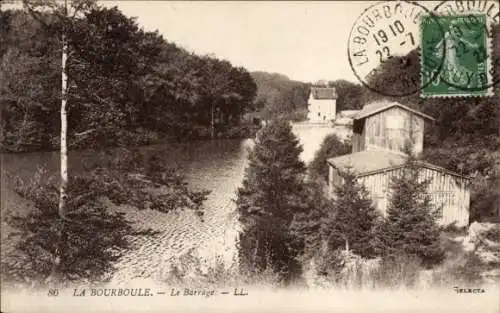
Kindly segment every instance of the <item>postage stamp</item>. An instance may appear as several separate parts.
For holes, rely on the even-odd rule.
[[[422,64],[430,65],[438,63],[444,54],[444,62],[439,75],[433,78],[431,74],[427,72],[428,66],[421,66],[421,72],[422,96],[482,96],[491,95],[492,89],[491,46],[488,39],[488,26],[485,14],[469,14],[471,15],[437,16],[437,22],[441,25],[436,25],[436,17],[423,17],[421,24],[421,39],[422,43],[421,58]],[[437,26],[444,29],[444,37],[437,36]]]
[[[354,74],[365,87],[381,95],[393,97],[402,97],[417,93],[432,82],[439,74],[444,62],[444,49],[437,50],[427,64],[425,73],[429,78],[421,84],[418,67],[418,50],[420,46],[420,24],[423,17],[427,17],[432,23],[432,36],[443,37],[444,31],[432,11],[417,2],[401,1],[387,1],[374,4],[366,9],[358,18],[352,27],[349,38],[348,47],[348,53],[349,63]],[[381,79],[380,75],[383,71],[391,74]],[[425,36],[424,40],[433,40],[429,36]]]

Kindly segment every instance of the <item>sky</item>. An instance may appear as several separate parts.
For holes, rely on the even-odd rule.
[[[361,2],[208,2],[125,1],[106,1],[101,3],[107,6],[117,5],[125,15],[137,17],[137,22],[147,30],[158,30],[167,39],[190,51],[200,54],[212,54],[219,58],[226,59],[236,66],[242,66],[251,71],[258,70],[283,74],[292,79],[308,82],[314,82],[321,79],[344,79],[355,82],[357,81],[348,63],[347,43],[350,30],[357,18],[370,3]]]

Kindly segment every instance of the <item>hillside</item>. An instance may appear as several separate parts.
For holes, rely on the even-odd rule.
[[[266,117],[278,116],[287,118],[293,120],[300,120],[305,119],[307,112],[307,100],[311,84],[299,81],[291,80],[285,75],[277,73],[270,73],[262,71],[250,72],[250,74],[257,86],[257,94],[255,102],[258,110]],[[336,88],[338,96],[337,103],[337,111],[344,110],[360,109],[362,107],[363,97],[366,91],[363,86],[344,80],[338,80],[334,81],[329,81],[328,85]]]
[[[307,111],[307,101],[309,89],[309,84],[303,82],[291,80],[287,76],[276,73],[271,73],[259,71],[249,73],[257,85],[257,94],[255,102],[260,113],[267,118],[274,117],[283,117],[288,119],[297,120],[304,119]]]
[[[257,88],[247,70],[215,57],[197,55],[189,52],[169,41],[157,32],[145,32],[135,19],[127,17],[117,8],[96,7],[82,15],[67,37],[70,54],[66,68],[71,88],[68,94],[68,144],[70,149],[141,145],[167,141],[191,140],[218,137],[242,137],[251,136],[252,132],[238,124],[242,113],[251,109]],[[53,14],[48,13],[36,19],[23,10],[0,10],[0,102],[0,151],[19,152],[57,149],[59,142],[60,83],[61,69],[59,36]]]

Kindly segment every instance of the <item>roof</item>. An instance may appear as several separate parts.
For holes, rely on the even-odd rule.
[[[314,99],[335,99],[337,98],[337,94],[335,88],[327,87],[311,87],[311,92],[313,96]]]
[[[404,166],[407,159],[407,156],[401,153],[385,150],[366,150],[354,153],[329,159],[326,161],[331,165],[340,169],[345,169],[349,168],[356,173],[358,177],[374,174],[388,170],[396,169]],[[469,179],[471,178],[465,176],[435,165],[421,161],[418,161],[419,166],[447,173],[448,174]]]
[[[401,104],[397,102],[383,101],[376,101],[378,102],[373,102],[364,106],[362,110],[356,115],[355,119],[358,120],[363,119],[370,116],[396,106],[413,113],[422,117],[430,120],[434,120],[434,118],[430,116],[406,106]]]
[[[348,117],[342,116],[338,117],[337,117],[334,122],[335,125],[352,125],[353,123],[353,119]]]
[[[350,168],[358,174],[368,173],[373,171],[385,169],[404,164],[406,160],[406,156],[402,154],[384,150],[366,150],[333,158],[326,161],[337,168]]]
[[[337,115],[340,117],[344,117],[353,118],[360,112],[362,111],[360,110],[341,110],[343,111],[339,111]]]

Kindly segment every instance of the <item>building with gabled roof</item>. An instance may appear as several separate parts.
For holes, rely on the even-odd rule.
[[[332,87],[324,86],[315,86],[311,87],[308,102],[308,113],[307,117],[310,122],[328,123],[334,120],[336,115],[336,104],[337,96],[336,89]]]
[[[410,144],[413,153],[417,155],[423,152],[423,143],[425,122],[434,121],[432,117],[396,102],[380,101],[365,106],[355,117],[353,124],[352,153],[328,160],[329,172],[329,192],[333,197],[335,187],[342,183],[340,172],[348,169],[354,172],[359,182],[365,186],[376,207],[385,214],[390,196],[390,183],[392,175],[399,175],[408,158],[405,148]],[[428,192],[434,204],[441,209],[440,223],[445,224],[454,223],[458,226],[467,226],[469,221],[470,186],[470,178],[438,166],[426,162],[418,161],[421,178],[430,180]]]

